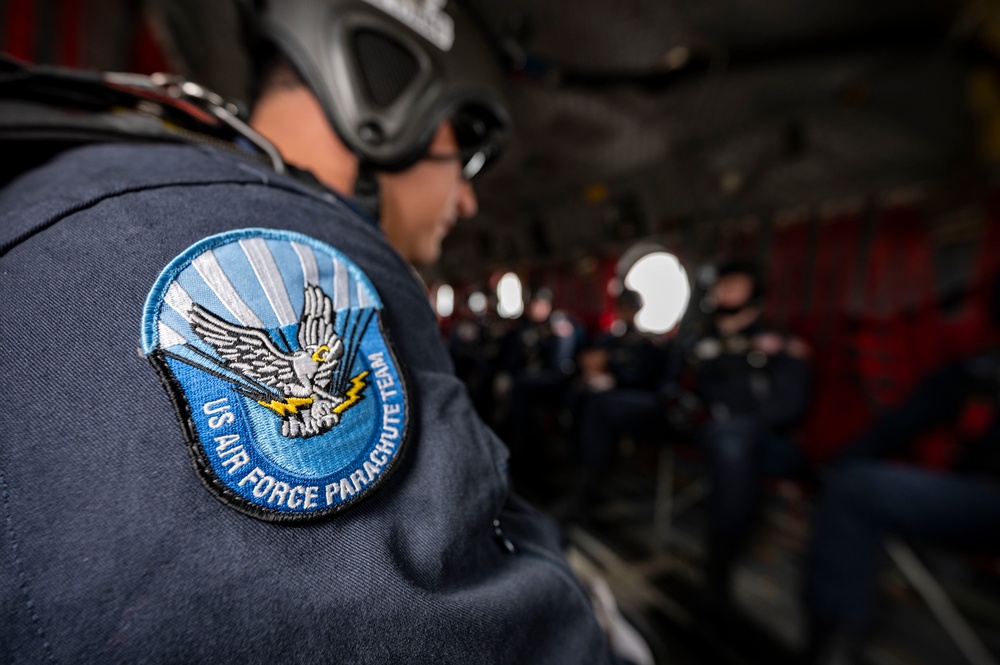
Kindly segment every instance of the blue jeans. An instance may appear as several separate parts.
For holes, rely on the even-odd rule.
[[[816,619],[826,624],[856,631],[863,631],[874,619],[883,534],[892,533],[910,541],[968,549],[992,551],[1000,548],[1000,486],[974,477],[949,475],[877,461],[855,461],[833,469],[827,474],[825,492],[817,507],[813,522],[813,533],[806,563],[804,592],[806,605]]]

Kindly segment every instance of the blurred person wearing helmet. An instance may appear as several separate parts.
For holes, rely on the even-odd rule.
[[[531,288],[525,302],[525,313],[501,340],[498,362],[499,371],[495,382],[497,399],[506,409],[499,423],[501,435],[512,451],[511,475],[517,487],[530,496],[546,489],[553,464],[554,451],[550,445],[552,431],[560,426],[558,415],[563,411],[571,379],[575,369],[575,356],[583,330],[568,312],[555,308],[555,293],[545,285]]]
[[[552,512],[560,521],[586,520],[605,489],[609,460],[620,438],[627,434],[638,440],[653,439],[658,442],[670,434],[659,389],[663,380],[669,345],[636,327],[635,319],[643,304],[640,293],[625,289],[616,298],[616,319],[608,332],[597,335],[578,355],[579,376],[569,398],[572,420],[570,463],[564,490],[552,507]]]
[[[0,345],[2,356],[0,478],[4,523],[0,544],[0,650],[16,662],[304,662],[604,663],[613,660],[588,598],[562,558],[554,527],[509,491],[506,447],[480,422],[452,368],[422,286],[409,265],[436,260],[441,237],[455,221],[476,211],[469,179],[495,154],[495,135],[508,124],[488,49],[467,16],[451,3],[392,0],[283,0],[261,10],[258,35],[275,50],[249,126],[222,100],[197,84],[172,77],[69,72],[0,61],[0,135],[10,159],[0,169]]]
[[[765,322],[762,311],[763,287],[759,266],[748,259],[730,259],[718,265],[701,307],[709,316],[705,329],[678,340],[669,360],[664,394],[670,398],[668,416],[674,426],[695,442],[706,461],[711,488],[705,562],[705,608],[727,619],[734,608],[732,576],[756,516],[763,478],[797,477],[808,472],[806,459],[791,436],[808,411],[812,391],[811,352],[803,340],[782,332]]]

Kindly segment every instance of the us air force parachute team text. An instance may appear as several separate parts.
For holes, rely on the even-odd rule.
[[[401,433],[401,404],[388,401],[398,394],[397,385],[389,370],[381,351],[368,355],[368,362],[374,372],[382,403],[381,429],[378,443],[361,466],[339,480],[324,485],[321,499],[320,486],[291,485],[276,479],[257,467],[245,474],[236,485],[240,487],[252,487],[253,495],[271,505],[293,508],[316,508],[323,499],[328,507],[338,501],[344,501],[358,493],[374,480],[388,462],[400,439]],[[214,437],[215,451],[223,468],[231,475],[242,470],[250,463],[250,457],[241,442],[241,434],[224,431],[237,420],[227,397],[203,404],[202,411],[208,418],[208,428],[219,431],[219,435]]]

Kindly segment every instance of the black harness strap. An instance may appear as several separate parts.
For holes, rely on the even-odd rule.
[[[376,170],[369,164],[363,162],[359,165],[354,187],[354,197],[356,201],[370,216],[372,220],[380,221],[380,194]]]
[[[236,107],[198,85],[173,76],[83,72],[52,67],[30,66],[0,55],[0,139],[11,159],[2,160],[0,167],[0,184],[43,163],[63,150],[86,144],[104,142],[151,142],[207,143],[246,155],[254,154],[237,146],[236,142],[255,147],[261,159],[271,164],[276,171],[285,172],[285,166],[277,150],[238,117]]]

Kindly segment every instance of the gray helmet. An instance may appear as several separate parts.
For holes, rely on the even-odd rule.
[[[263,38],[273,43],[315,93],[336,133],[363,163],[382,170],[401,170],[424,156],[438,126],[446,118],[454,122],[467,178],[472,176],[496,152],[495,136],[510,125],[502,94],[504,80],[495,56],[472,17],[447,0],[272,0],[258,15],[258,28]]]

